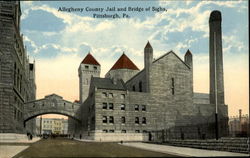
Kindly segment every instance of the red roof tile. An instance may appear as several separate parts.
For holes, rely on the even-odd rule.
[[[81,63],[86,64],[96,65],[100,65],[94,57],[89,53],[88,53],[86,57],[85,57]]]
[[[126,69],[139,70],[137,66],[124,54],[122,54],[122,55],[113,66],[110,70],[119,69]]]

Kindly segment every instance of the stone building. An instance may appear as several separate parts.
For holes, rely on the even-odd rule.
[[[191,51],[187,50],[184,57],[184,61],[172,51],[166,53],[156,59],[153,59],[153,48],[148,41],[144,49],[144,68],[140,71],[135,64],[123,53],[116,63],[107,73],[104,78],[92,75],[89,85],[88,96],[82,103],[79,112],[82,118],[81,126],[77,127],[74,133],[83,135],[87,138],[98,140],[144,140],[151,139],[159,131],[163,132],[162,137],[175,138],[215,138],[215,114],[217,111],[218,117],[218,128],[220,137],[228,135],[228,116],[227,105],[224,104],[223,66],[221,32],[221,13],[218,11],[213,11],[210,16],[209,22],[210,34],[209,43],[210,84],[210,93],[206,94],[193,92],[193,60]],[[84,76],[83,74],[80,78],[80,83]],[[80,97],[84,93],[80,91]]]
[[[250,135],[250,132],[249,127],[250,123],[248,114],[243,115],[242,112],[241,108],[239,111],[239,115],[237,116],[233,116],[229,118],[229,133],[231,137],[246,137]]]
[[[36,99],[35,69],[35,62],[30,63],[23,42],[23,36],[20,32],[20,15],[21,17],[20,2],[18,1],[1,1],[0,4],[0,54],[0,133],[23,133],[29,131],[29,129],[25,130],[23,122],[24,108],[24,103],[28,101]]]

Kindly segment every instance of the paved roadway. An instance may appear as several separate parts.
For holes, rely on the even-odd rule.
[[[63,138],[56,138],[54,139],[43,139],[33,144],[28,148],[13,157],[16,158],[22,158],[37,157],[35,158],[44,157],[98,157],[177,157],[174,155],[145,150],[137,148],[127,146],[119,145],[118,143],[100,142],[85,142]]]

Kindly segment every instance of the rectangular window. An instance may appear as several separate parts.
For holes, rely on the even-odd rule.
[[[102,95],[103,98],[107,98],[107,93],[105,92],[103,92]]]
[[[135,91],[135,86],[133,86],[133,91]]]
[[[88,69],[89,69],[89,66],[85,65],[85,68]]]
[[[94,66],[94,70],[97,70],[97,66]]]
[[[113,110],[114,108],[113,103],[109,103],[109,109]]]
[[[125,110],[125,104],[121,104],[121,110]]]
[[[125,124],[126,120],[125,121],[125,117],[121,117],[121,123],[124,124]]]
[[[103,103],[103,109],[107,109],[107,103]]]
[[[109,98],[113,98],[113,93],[109,93]]]
[[[107,116],[103,116],[103,123],[107,123]]]
[[[109,130],[105,129],[104,128],[103,133],[108,133],[108,131]]]
[[[125,94],[121,94],[121,99],[125,99]]]
[[[142,124],[146,124],[146,117],[143,117],[142,120]]]
[[[126,130],[122,130],[121,133],[126,133]]]
[[[135,124],[139,124],[139,117],[135,117]]]
[[[146,111],[146,105],[142,105],[142,111]]]
[[[109,130],[109,133],[114,133],[114,130]]]
[[[139,111],[139,105],[136,104],[135,107],[135,111]]]
[[[140,130],[135,130],[135,133],[140,133]]]
[[[114,118],[115,117],[111,116],[109,118],[109,123],[113,123],[112,124],[114,123]]]

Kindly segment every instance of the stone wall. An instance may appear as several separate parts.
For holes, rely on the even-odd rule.
[[[83,103],[87,98],[89,94],[89,88],[92,76],[95,77],[100,77],[101,66],[95,65],[85,64],[81,63],[78,70],[79,78],[79,91],[80,89],[79,95],[80,103]]]
[[[139,70],[125,69],[113,69],[115,70],[110,70],[105,76],[105,78],[109,78],[113,79],[113,78],[117,79],[121,79],[125,82],[126,82],[135,75],[139,72]]]
[[[34,66],[31,72],[30,69],[30,65],[27,56],[26,51],[23,44],[23,38],[20,32],[19,24],[21,12],[20,11],[20,2],[10,1],[2,1],[0,4],[0,47],[1,51],[0,62],[1,67],[0,76],[0,127],[0,132],[6,132],[23,133],[25,132],[23,124],[24,107],[24,103],[29,100],[35,100],[35,93],[36,89],[34,77],[35,73],[34,74],[35,69]]]

